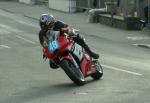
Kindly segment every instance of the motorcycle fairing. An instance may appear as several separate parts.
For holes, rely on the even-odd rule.
[[[85,57],[85,59],[84,57],[81,63],[80,62],[80,67],[82,70],[82,72],[84,76],[88,76],[88,72],[86,71],[89,71],[91,69],[92,65],[92,63],[90,62],[92,58],[89,56],[89,58]],[[85,51],[85,55],[88,55],[90,54],[87,54]]]
[[[48,48],[50,52],[54,53],[59,47],[59,43],[58,39],[59,35],[59,31],[49,31],[48,34]]]
[[[72,46],[72,51],[75,56],[80,60],[78,61],[82,61],[82,60],[84,56],[84,51],[82,47],[76,43]]]
[[[48,41],[48,45],[49,51],[53,53],[59,48],[59,44],[58,40],[54,40],[52,41]]]

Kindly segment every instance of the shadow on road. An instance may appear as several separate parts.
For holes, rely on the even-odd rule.
[[[7,97],[8,98],[2,98],[4,99],[0,100],[0,103],[21,103],[31,101],[35,99],[38,99],[46,97],[54,97],[52,96],[56,97],[56,95],[72,94],[74,93],[75,88],[77,88],[77,86],[75,84],[71,83],[67,84],[59,84],[51,85],[39,86],[23,89],[25,90],[16,91],[16,93],[14,93],[14,94]]]
[[[52,85],[48,84],[44,85],[45,84],[38,86],[39,85],[27,87],[22,90],[16,90],[16,92],[15,92],[11,95],[6,98],[3,98],[1,101],[0,99],[0,103],[25,103],[30,101],[42,99],[46,97],[51,98],[56,98],[57,100],[57,96],[74,95],[75,95],[77,91],[80,91],[80,89],[87,88],[92,85],[94,85],[95,82],[99,82],[91,79],[88,79],[85,85],[83,86],[78,86],[76,85],[72,82],[66,83],[66,82],[62,84],[56,84],[56,83]]]

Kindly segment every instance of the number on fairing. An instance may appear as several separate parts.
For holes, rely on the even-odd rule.
[[[57,40],[55,40],[51,42],[49,40],[49,49],[51,53],[52,51],[52,53],[57,49],[59,48],[59,44]]]
[[[83,55],[83,48],[79,45],[75,43],[73,53],[78,57],[79,61],[81,61],[83,57],[84,53]]]

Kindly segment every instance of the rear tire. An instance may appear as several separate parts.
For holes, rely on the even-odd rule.
[[[85,80],[84,76],[81,71],[80,68],[76,68],[73,62],[68,60],[64,59],[61,63],[60,65],[65,72],[68,76],[76,85],[81,86],[85,84]]]
[[[95,62],[96,73],[95,73],[90,76],[95,80],[99,80],[103,75],[103,71],[102,67],[98,61]]]

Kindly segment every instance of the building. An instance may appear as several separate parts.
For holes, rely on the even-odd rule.
[[[111,18],[111,25],[115,24],[115,17],[119,18],[119,19],[122,20],[127,20],[124,22],[132,22],[137,26],[139,22],[141,19],[149,22],[148,24],[150,25],[150,20],[147,18],[150,17],[150,13],[148,13],[148,11],[150,12],[150,8],[148,8],[150,4],[150,0],[18,0],[21,2],[31,3],[33,4],[37,2],[44,2],[48,3],[49,7],[49,8],[62,11],[65,12],[73,13],[75,12],[88,10],[95,9],[106,8],[107,11]],[[122,19],[120,19],[120,18],[124,18]]]

